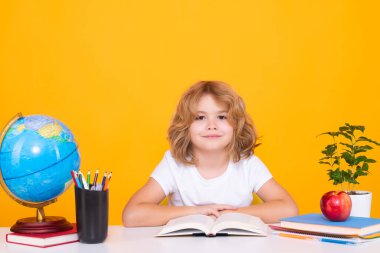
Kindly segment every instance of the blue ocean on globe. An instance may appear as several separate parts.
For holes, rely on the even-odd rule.
[[[55,198],[64,192],[72,183],[70,171],[73,170],[78,171],[80,164],[80,157],[77,145],[71,132],[63,123],[51,117],[43,115],[30,115],[21,117],[14,122],[7,131],[1,144],[0,157],[0,166],[3,179],[10,192],[17,198],[25,201],[37,203],[47,201]]]

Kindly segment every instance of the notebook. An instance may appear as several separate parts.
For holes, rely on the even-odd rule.
[[[326,218],[321,214],[312,213],[308,214],[302,215],[286,218],[280,220],[280,226],[284,228],[295,229],[299,230],[333,234],[346,235],[357,235],[362,236],[378,232],[380,231],[380,219],[375,218],[355,217],[351,216],[345,221],[337,222],[331,221]]]
[[[77,242],[79,241],[76,224],[73,224],[73,228],[69,230],[51,233],[36,234],[18,233],[10,233],[6,234],[6,242],[9,243],[17,244],[43,248],[50,247],[70,243]]]

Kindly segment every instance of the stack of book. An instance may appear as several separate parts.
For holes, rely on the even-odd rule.
[[[380,219],[359,217],[349,217],[346,221],[340,222],[336,222],[328,220],[321,214],[316,214],[312,213],[312,214],[301,215],[280,220],[280,225],[270,225],[273,231],[272,233],[281,236],[300,239],[313,240],[344,244],[356,244],[375,240],[376,238],[380,240]]]
[[[56,246],[69,243],[77,242],[79,241],[76,224],[73,224],[73,228],[69,230],[59,232],[49,233],[38,234],[16,233],[10,233],[6,234],[6,242],[9,243],[35,247],[44,248]]]

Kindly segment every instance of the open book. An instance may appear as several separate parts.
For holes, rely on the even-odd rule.
[[[258,217],[240,213],[224,213],[216,219],[205,215],[190,215],[170,220],[162,229],[157,236],[159,237],[166,236],[195,235],[217,236],[218,235],[240,235],[263,236],[267,236],[267,225]]]

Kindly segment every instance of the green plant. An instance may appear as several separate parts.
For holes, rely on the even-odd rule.
[[[339,131],[333,132],[326,132],[319,135],[328,135],[332,137],[333,143],[326,146],[322,152],[323,156],[319,161],[320,164],[325,164],[329,166],[328,172],[329,180],[332,180],[334,185],[341,184],[342,190],[346,190],[351,193],[354,193],[356,185],[359,184],[358,179],[361,176],[367,176],[369,173],[369,165],[376,163],[376,161],[364,155],[364,153],[374,148],[370,144],[380,146],[380,143],[363,136],[365,130],[365,126],[355,125],[351,125],[345,122],[345,126],[339,127]],[[360,137],[356,134],[361,132]]]

